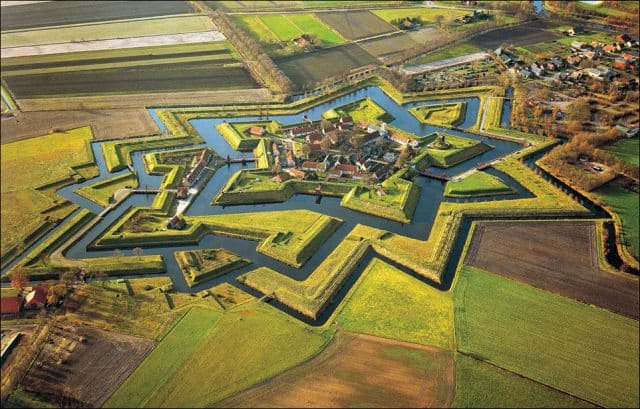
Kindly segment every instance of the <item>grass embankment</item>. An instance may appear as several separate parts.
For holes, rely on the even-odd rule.
[[[305,210],[300,210],[196,216],[185,217],[187,225],[183,230],[164,230],[169,216],[165,209],[157,209],[163,204],[159,203],[154,207],[145,207],[133,208],[110,226],[90,247],[96,249],[119,248],[173,244],[196,244],[207,234],[217,234],[259,241],[257,251],[288,264],[298,267],[304,263],[341,224],[342,220]],[[173,193],[163,192],[168,198]]]
[[[637,321],[588,305],[469,267],[464,267],[461,271],[454,292],[456,335],[459,350],[544,384],[549,385],[598,405],[610,407],[637,407],[639,402],[638,392],[639,388],[638,379],[639,361],[638,342],[639,334]]]
[[[232,252],[225,249],[207,249],[203,250],[181,251],[174,252],[178,265],[186,280],[190,288],[210,279],[221,276],[251,263],[249,260],[239,256]]]
[[[379,123],[380,122],[390,122],[394,120],[394,117],[386,111],[371,98],[363,98],[363,99],[352,102],[325,112],[322,116],[328,119],[343,116],[341,117],[351,116],[355,124],[359,121]]]
[[[186,149],[180,149],[162,152],[151,153],[144,155],[143,160],[146,169],[149,174],[156,175],[163,175],[163,179],[159,186],[159,189],[176,189],[181,183],[184,176],[194,163],[194,159],[200,155],[204,149],[208,152],[213,161],[217,157],[211,148],[188,148]]]
[[[231,176],[217,195],[213,199],[212,204],[221,205],[251,204],[260,203],[284,202],[295,194],[316,194],[316,186],[321,186],[320,191],[321,195],[342,197],[353,188],[354,183],[308,181],[291,179],[279,184],[271,180],[273,173],[267,170],[242,169]]]
[[[72,212],[77,206],[54,194],[57,189],[70,184],[97,176],[98,172],[90,145],[93,136],[90,127],[83,127],[1,145],[1,231],[2,237],[0,252],[3,267],[16,257],[25,249]]]
[[[336,319],[339,325],[347,330],[415,343],[451,349],[454,343],[453,328],[453,304],[449,294],[438,290],[397,269],[378,259],[373,259],[363,272]]]
[[[225,139],[231,146],[234,150],[243,151],[250,151],[256,148],[260,139],[254,137],[250,137],[241,133],[233,126],[229,123],[224,122],[220,124],[216,125],[216,129]]]
[[[385,193],[382,197],[376,194],[376,189],[362,186],[355,187],[347,194],[343,198],[340,204],[344,207],[354,210],[397,221],[403,223],[410,223],[416,208],[420,195],[420,187],[409,181],[402,178],[407,170],[402,170],[384,181],[381,184]]]
[[[414,159],[414,162],[419,169],[423,169],[429,166],[434,166],[444,168],[452,167],[453,166],[492,149],[492,147],[481,141],[442,133],[436,133],[425,136],[420,142],[424,150]],[[441,149],[429,148],[430,144],[436,142],[440,135],[444,136],[445,142],[449,147],[445,149]]]
[[[61,266],[50,260],[50,256],[56,249],[70,238],[85,225],[97,216],[86,209],[81,209],[78,213],[71,218],[59,229],[35,248],[30,251],[18,264],[26,269],[31,279],[56,279],[60,273],[66,270],[66,266]]]
[[[543,408],[566,408],[597,407],[588,403],[528,379],[462,354],[456,354],[456,388],[455,397],[452,408],[489,407],[495,408],[502,407]]]
[[[118,190],[128,187],[133,188],[138,188],[138,178],[136,172],[129,172],[78,189],[74,192],[104,207],[108,206],[114,202],[114,193]]]
[[[431,125],[445,127],[454,127],[464,122],[466,111],[466,102],[456,102],[454,103],[432,104],[419,106],[411,108],[408,111],[420,121],[421,123]]]
[[[621,187],[609,184],[596,190],[594,194],[602,200],[607,208],[611,209],[618,224],[621,228],[621,244],[628,249],[629,253],[634,256],[636,260],[640,260],[640,199],[638,193],[627,190]]]
[[[316,318],[343,284],[369,248],[426,278],[440,283],[462,222],[467,217],[516,216],[520,217],[546,215],[552,216],[569,215],[585,215],[589,212],[559,189],[545,182],[524,164],[514,159],[507,159],[496,165],[497,169],[512,176],[515,181],[534,194],[533,198],[499,201],[461,203],[445,202],[441,204],[427,241],[412,239],[408,237],[361,225],[357,225],[313,273],[305,281],[296,281],[267,268],[260,268],[240,276],[239,280],[265,294],[273,295],[277,300],[297,311],[312,318]]]
[[[311,328],[265,304],[258,302],[249,302],[222,313],[201,308],[192,308],[112,396],[106,403],[104,407],[203,407],[214,403],[259,382],[270,378],[302,362],[321,350],[331,337],[332,331]]]
[[[503,182],[500,178],[484,172],[478,171],[459,181],[448,181],[445,187],[444,196],[451,197],[474,197],[485,196],[502,195],[515,193],[515,190]]]

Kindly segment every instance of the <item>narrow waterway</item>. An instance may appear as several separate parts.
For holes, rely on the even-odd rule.
[[[157,247],[144,248],[144,255],[162,255],[166,264],[166,270],[178,291],[197,292],[223,282],[229,282],[252,293],[256,293],[235,281],[236,277],[259,266],[266,266],[297,280],[302,280],[309,276],[327,256],[357,224],[363,224],[422,240],[428,238],[438,206],[443,200],[444,183],[419,176],[415,181],[422,189],[413,220],[410,224],[399,223],[344,208],[339,205],[340,198],[324,197],[318,202],[315,196],[299,194],[282,203],[231,206],[223,207],[210,205],[211,201],[232,174],[242,168],[242,164],[231,164],[219,168],[184,214],[190,216],[301,209],[306,209],[340,218],[345,222],[300,269],[294,268],[256,252],[257,242],[215,235],[208,235],[196,245]],[[406,110],[411,107],[428,102],[418,102],[400,106],[377,87],[366,87],[295,115],[268,116],[286,125],[301,122],[304,114],[313,120],[319,120],[323,111],[366,97],[371,98],[395,118],[390,124],[420,136],[439,131],[482,141],[493,147],[490,151],[448,169],[436,170],[449,176],[460,174],[476,166],[520,149],[521,145],[508,141],[493,139],[464,131],[444,129],[422,124]],[[251,260],[253,264],[190,289],[178,267],[173,252],[181,250],[202,249],[207,248],[225,248]],[[66,255],[73,258],[86,258],[112,256],[113,250],[88,251],[87,246],[93,241],[111,224],[132,206],[148,206],[153,202],[155,194],[133,194],[107,215],[84,236],[69,248]],[[100,174],[97,178],[60,189],[58,193],[72,202],[97,214],[103,211],[102,207],[73,193],[79,188],[121,173],[108,173],[100,146],[102,142],[94,142],[92,148]],[[224,119],[195,119],[190,122],[204,140],[203,146],[209,146],[222,157],[238,155],[214,127]],[[514,195],[468,199],[452,199],[459,202],[468,201],[510,200],[533,196],[507,175],[494,169],[487,169],[488,173],[498,176],[517,191]],[[448,288],[471,222],[466,220],[448,264],[446,277],[441,285],[431,284],[443,289]],[[147,175],[141,158],[146,152],[137,152],[132,155],[133,166],[139,176],[139,186],[158,187],[163,177]],[[334,301],[315,324],[326,318],[359,275],[373,254],[368,254],[355,272],[351,275]],[[447,101],[467,102],[466,117],[460,128],[468,128],[476,122],[479,106],[479,98],[465,98]],[[501,116],[507,123],[511,109],[511,100],[506,98]],[[230,122],[249,122],[266,118],[247,116],[226,119]],[[150,110],[160,129],[166,130],[154,110]],[[60,228],[62,224],[33,245],[38,244]],[[133,255],[132,249],[122,248],[123,255]],[[4,274],[15,262],[3,269]],[[290,313],[296,315],[285,307],[277,305]]]

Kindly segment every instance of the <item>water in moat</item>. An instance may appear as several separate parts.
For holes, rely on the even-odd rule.
[[[342,219],[344,223],[300,269],[294,268],[256,252],[258,242],[209,234],[196,245],[153,247],[143,249],[145,255],[162,255],[166,264],[166,270],[178,291],[197,292],[223,282],[229,282],[254,294],[259,295],[235,281],[237,276],[260,266],[266,266],[297,280],[304,280],[357,224],[363,224],[422,240],[428,237],[437,210],[441,201],[450,199],[443,198],[444,183],[419,176],[415,181],[422,189],[412,222],[407,225],[344,208],[339,205],[340,198],[324,197],[318,202],[315,196],[299,194],[282,203],[231,206],[223,207],[210,205],[211,201],[232,174],[244,166],[240,164],[223,165],[204,187],[184,214],[189,216],[211,214],[224,214],[301,209],[307,209]],[[522,147],[517,143],[490,138],[458,130],[450,130],[422,124],[406,110],[411,107],[440,101],[417,102],[399,106],[377,87],[366,87],[295,115],[268,116],[285,124],[301,123],[304,114],[313,120],[319,120],[323,111],[366,97],[371,98],[395,118],[389,124],[421,136],[438,131],[483,141],[492,146],[491,150],[451,168],[433,170],[451,176],[460,174],[482,163],[492,161]],[[174,251],[206,248],[225,248],[251,260],[254,264],[189,289],[175,261]],[[87,246],[128,209],[133,206],[148,206],[153,202],[155,194],[134,194],[109,213],[66,252],[66,257],[77,258],[113,256],[113,250],[88,251]],[[95,213],[102,212],[102,207],[73,193],[78,188],[121,173],[107,173],[99,142],[91,144],[100,175],[96,178],[60,189],[57,194]],[[219,119],[194,119],[191,123],[206,143],[198,146],[209,146],[221,157],[239,155],[215,129],[215,125],[223,122]],[[489,173],[499,176],[508,184],[517,190],[516,194],[506,196],[478,198],[458,201],[510,200],[533,196],[510,177],[494,169],[488,169]],[[139,177],[139,185],[155,188],[160,184],[162,177],[147,175],[141,159],[146,152],[137,152],[132,155],[133,166]],[[475,124],[479,108],[479,98],[463,98],[449,101],[467,102],[466,117],[460,128],[465,129]],[[373,255],[369,254],[350,277],[335,300],[340,300]],[[463,230],[459,236],[448,266],[455,266],[466,235]],[[230,122],[247,122],[267,118],[252,116],[225,118]],[[166,129],[153,110],[149,110],[161,129]],[[505,100],[503,109],[509,113],[511,108],[511,100]],[[59,226],[37,242],[32,248],[55,232]],[[333,308],[328,308],[317,323],[322,321]],[[123,255],[133,255],[132,249],[123,249]],[[445,277],[442,287],[450,285],[450,277]],[[3,269],[4,274],[15,262]],[[468,222],[463,229],[468,229]]]

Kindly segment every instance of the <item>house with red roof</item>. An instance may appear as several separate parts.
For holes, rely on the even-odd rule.
[[[22,309],[22,305],[23,299],[17,295],[13,297],[4,297],[0,298],[0,313],[3,318],[17,317]]]
[[[24,309],[29,310],[40,309],[46,306],[47,302],[47,297],[49,289],[44,286],[40,285],[38,286],[33,286],[32,291],[27,294],[24,300]]]

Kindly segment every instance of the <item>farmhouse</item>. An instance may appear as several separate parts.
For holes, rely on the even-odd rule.
[[[0,313],[3,318],[17,317],[22,309],[22,298],[18,296],[12,297],[4,297],[0,298]]]
[[[277,183],[280,184],[286,181],[291,179],[291,175],[289,173],[285,172],[279,172],[272,180]]]
[[[33,286],[32,291],[27,294],[25,298],[24,307],[27,310],[41,309],[47,305],[47,295],[49,290],[47,287],[39,285],[41,286]]]

